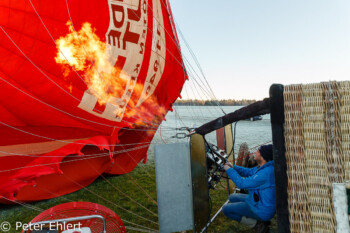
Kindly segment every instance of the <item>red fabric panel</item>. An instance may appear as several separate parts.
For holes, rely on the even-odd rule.
[[[28,148],[37,143],[45,143],[56,140],[66,140],[84,138],[91,138],[74,142],[44,154],[25,156],[15,153],[11,156],[0,157],[0,195],[13,200],[32,201],[50,198],[75,191],[91,183],[102,173],[123,174],[131,171],[142,160],[146,162],[148,146],[152,139],[156,130],[156,125],[161,123],[165,115],[179,95],[187,76],[185,72],[175,30],[168,7],[163,0],[139,0],[138,5],[130,7],[126,1],[74,0],[57,0],[53,1],[39,0],[20,0],[16,1],[0,0],[0,86],[0,146],[12,146],[28,144]],[[84,99],[89,93],[85,78],[86,72],[70,70],[68,76],[64,76],[64,67],[55,61],[58,50],[54,41],[70,33],[66,24],[69,20],[76,30],[80,30],[84,23],[89,22],[95,33],[102,42],[108,43],[107,39],[112,29],[115,36],[121,30],[123,36],[111,38],[118,41],[109,48],[118,52],[115,67],[122,67],[130,76],[130,85],[136,81],[135,87],[130,92],[130,99],[125,100],[129,107],[124,110],[121,121],[109,118],[102,114],[109,109],[106,104],[98,105],[93,98]],[[123,4],[123,27],[117,28],[113,25],[119,16],[113,18],[112,4]],[[110,157],[106,156],[84,160],[72,155],[83,153],[82,158],[100,151],[116,152]],[[5,199],[0,199],[1,203],[8,203]],[[150,93],[147,87],[154,88]],[[107,103],[117,106],[113,101]],[[140,101],[143,96],[147,96],[144,100]],[[91,111],[86,109],[92,105]],[[128,85],[121,85],[124,89]]]
[[[223,128],[219,128],[221,129],[216,130],[216,135],[218,149],[219,148],[223,150],[226,150],[225,143],[224,129]]]
[[[82,188],[91,183],[110,166],[111,158],[108,152],[108,146],[101,145],[108,145],[109,137],[94,137],[89,140],[79,141],[75,144],[69,144],[59,149],[44,155],[36,157],[29,156],[27,157],[20,156],[0,157],[1,171],[0,178],[6,181],[1,183],[0,195],[12,200],[29,201],[33,201],[52,198],[58,196],[73,192]],[[85,145],[96,143],[101,146],[85,146]],[[19,168],[14,170],[6,172],[5,168],[9,169]],[[13,164],[15,161],[18,163],[17,166]],[[8,202],[0,199],[0,202]]]
[[[55,206],[43,212],[34,218],[31,223],[49,220],[53,220],[84,216],[95,215],[103,216],[106,221],[106,232],[126,232],[125,226],[120,218],[113,211],[109,209],[104,206],[94,203],[86,202],[70,202]],[[103,232],[102,224],[98,224],[94,221],[88,220],[82,220],[80,228],[87,227],[91,228],[91,232]]]

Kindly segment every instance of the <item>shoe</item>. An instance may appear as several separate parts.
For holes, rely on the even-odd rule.
[[[268,233],[270,229],[269,227],[271,223],[270,221],[258,221],[254,227],[253,229],[255,233]]]

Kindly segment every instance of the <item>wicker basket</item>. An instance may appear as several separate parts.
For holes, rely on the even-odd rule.
[[[332,196],[332,183],[336,182],[339,183],[349,180],[350,170],[350,82],[325,82],[325,83],[302,85],[290,85],[284,87],[285,126],[285,139],[288,181],[288,194],[290,225],[291,232],[335,232],[336,226]]]

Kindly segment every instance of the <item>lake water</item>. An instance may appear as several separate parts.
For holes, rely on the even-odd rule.
[[[175,106],[174,111],[167,114],[166,119],[161,125],[156,134],[153,141],[153,145],[150,147],[149,154],[150,159],[152,159],[153,149],[154,144],[159,144],[179,142],[186,142],[187,139],[183,139],[171,138],[177,134],[175,133],[187,132],[185,131],[177,131],[173,128],[179,128],[184,126],[189,127],[198,127],[208,122],[224,115],[220,108],[216,106]],[[270,115],[264,115],[262,120],[256,121],[238,121],[236,128],[236,133],[235,152],[238,152],[239,145],[246,142],[250,148],[272,141],[272,136],[270,120]],[[223,106],[222,108],[226,114],[233,112],[243,106]],[[208,141],[216,144],[216,136],[215,131],[205,136]]]

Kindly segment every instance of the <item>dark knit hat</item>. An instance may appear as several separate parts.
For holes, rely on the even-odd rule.
[[[264,159],[264,160],[268,162],[272,160],[273,160],[273,148],[272,144],[268,144],[270,145],[262,145],[259,149],[259,151],[261,155]]]

